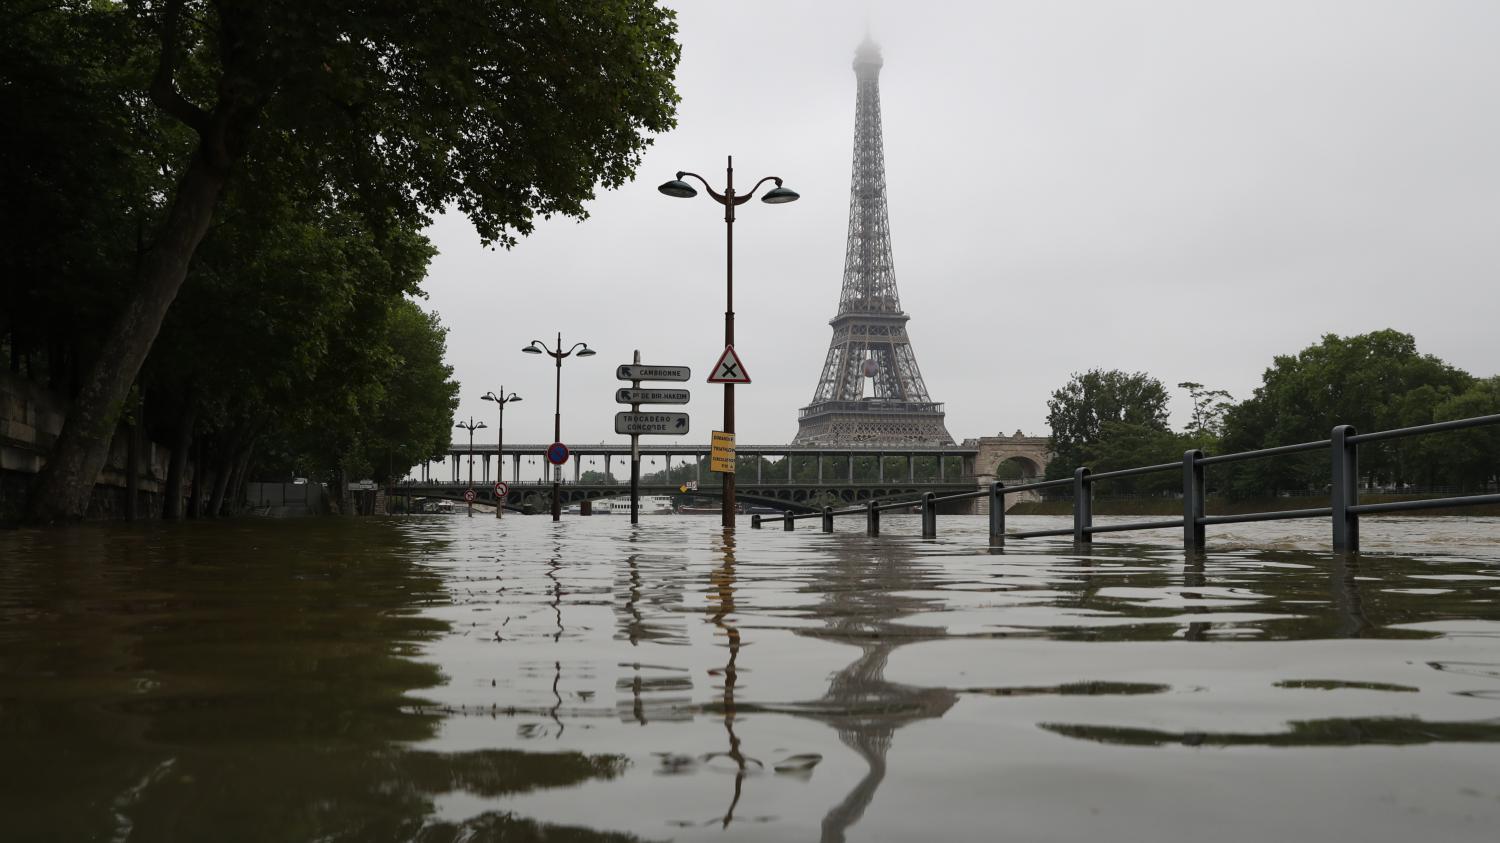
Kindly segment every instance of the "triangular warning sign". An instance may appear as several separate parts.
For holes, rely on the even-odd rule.
[[[712,369],[707,383],[749,384],[751,380],[732,346],[726,346],[725,350]]]

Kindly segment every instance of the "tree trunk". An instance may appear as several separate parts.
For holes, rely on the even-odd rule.
[[[238,457],[242,435],[242,427],[236,429],[224,444],[216,462],[214,481],[205,516],[214,519],[221,515],[226,493],[229,487],[232,473]]]
[[[200,436],[195,439],[193,444],[191,493],[188,498],[187,517],[193,519],[199,519],[203,513],[203,494],[208,485],[208,473],[204,457],[204,437]]]
[[[43,523],[80,519],[86,511],[93,487],[108,457],[110,439],[132,385],[187,274],[190,260],[213,220],[215,206],[227,177],[227,169],[209,164],[201,144],[176,190],[172,208],[156,244],[145,259],[140,286],[116,319],[65,420],[61,434],[50,454],[29,501],[28,520]]]
[[[225,510],[219,514],[227,516],[235,514],[238,510],[238,505],[243,499],[243,492],[245,477],[252,454],[254,443],[247,438],[236,457],[228,488],[229,490],[225,503]]]
[[[183,515],[183,476],[192,439],[192,430],[196,413],[196,407],[190,397],[181,414],[175,440],[169,462],[163,497],[162,518],[166,520],[180,519]]]
[[[126,466],[126,496],[124,515],[126,519],[132,521],[138,518],[138,509],[141,441],[142,422],[138,408],[134,423],[128,427]]]

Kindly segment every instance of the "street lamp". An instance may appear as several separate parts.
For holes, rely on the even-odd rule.
[[[722,193],[716,192],[703,177],[691,172],[678,171],[674,179],[659,186],[658,191],[673,198],[694,198],[699,191],[682,179],[689,177],[697,179],[714,200],[725,207],[727,246],[726,277],[725,347],[732,346],[734,341],[733,275],[733,224],[735,220],[735,207],[749,201],[760,187],[769,180],[776,185],[762,197],[762,202],[769,204],[785,204],[799,199],[799,194],[784,186],[781,178],[772,176],[760,179],[744,196],[737,195],[733,186],[732,156],[728,156],[726,170],[726,187]],[[734,526],[735,507],[735,473],[724,474],[723,485],[722,525],[728,529]],[[733,383],[724,383],[724,433],[735,433]]]
[[[472,518],[473,466],[473,434],[476,429],[482,429],[487,426],[482,422],[476,423],[471,416],[467,424],[460,421],[454,426],[459,429],[466,429],[469,433],[468,478],[468,491],[471,495],[466,495],[468,507],[468,516]]]
[[[579,357],[593,356],[596,352],[582,342],[576,343],[566,351],[562,351],[562,338],[559,331],[555,348],[549,348],[539,340],[534,340],[521,352],[532,354],[545,354],[554,358],[556,362],[556,380],[554,434],[554,442],[561,442],[560,427],[560,384],[562,360],[576,353]],[[559,521],[561,512],[560,489],[561,466],[554,466],[553,481],[552,517],[554,521]]]
[[[522,401],[521,397],[514,393],[507,395],[503,386],[498,395],[493,392],[489,392],[482,396],[482,400],[496,402],[498,412],[497,429],[497,455],[496,478],[497,483],[503,481],[502,463],[503,459],[503,412],[505,403]],[[496,498],[496,511],[497,518],[501,518],[504,506],[504,502],[497,493]]]

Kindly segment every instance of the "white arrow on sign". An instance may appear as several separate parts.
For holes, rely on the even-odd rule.
[[[710,383],[741,384],[749,384],[751,380],[732,346],[727,346],[707,379]]]
[[[686,366],[680,366],[645,364],[622,364],[617,369],[617,380],[629,381],[649,380],[656,381],[688,381],[691,376],[690,368]]]
[[[689,416],[685,413],[618,412],[615,416],[614,427],[616,434],[629,435],[683,435],[689,432]]]
[[[616,394],[617,403],[624,404],[685,404],[689,402],[690,392],[685,389],[656,389],[634,388],[619,388]]]

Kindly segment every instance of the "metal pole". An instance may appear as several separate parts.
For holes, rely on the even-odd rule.
[[[505,479],[505,383],[499,386],[499,400],[494,403],[499,409],[499,417],[495,421],[495,458],[495,483],[504,483]],[[495,517],[500,517],[505,510],[505,500],[511,495],[495,495]]]
[[[921,514],[922,538],[936,538],[936,527],[935,494],[931,492],[925,492],[922,498]]]
[[[880,532],[880,513],[877,503],[873,500],[867,501],[867,536],[878,536]]]
[[[560,442],[560,383],[562,352],[562,341],[560,331],[557,336],[557,342],[556,349],[553,355],[556,363],[554,442]],[[561,512],[560,489],[561,465],[552,466],[553,484],[552,517],[553,522],[559,521]]]
[[[783,527],[784,531],[794,531],[794,526],[793,515],[790,510],[783,510]]]
[[[762,517],[759,513],[751,516],[751,528],[757,530],[762,528]]]
[[[1092,511],[1090,471],[1087,467],[1077,467],[1074,474],[1074,523],[1073,536],[1075,544],[1086,545],[1091,544],[1091,534],[1088,528],[1092,527]]]
[[[1340,425],[1333,428],[1331,436],[1331,461],[1332,475],[1331,498],[1333,551],[1354,553],[1359,551],[1359,531],[1358,514],[1348,510],[1358,503],[1358,461],[1357,444],[1347,440],[1357,433],[1352,425]]]
[[[473,436],[474,428],[471,423],[469,430],[468,480],[468,492],[473,492]],[[472,517],[472,510],[473,504],[472,499],[472,495],[466,493],[467,507],[467,513],[468,517]]]
[[[1003,546],[1005,534],[1005,502],[1002,482],[997,481],[990,483],[989,496],[989,543],[993,546]]]
[[[1187,550],[1199,550],[1204,547],[1206,535],[1206,527],[1201,521],[1205,514],[1205,468],[1198,462],[1204,456],[1200,449],[1189,449],[1183,455],[1184,545]]]
[[[640,455],[639,446],[639,434],[631,434],[630,511],[631,524],[638,524],[639,508]],[[634,350],[633,363],[639,366],[641,358],[639,350]],[[632,389],[639,389],[641,381],[637,380],[632,380]],[[632,412],[639,412],[639,404],[632,403]]]
[[[834,523],[833,508],[825,504],[822,511],[822,517],[821,522],[822,528],[822,532],[827,533],[832,533],[834,528]]]
[[[726,289],[725,342],[726,348],[734,344],[733,277],[733,246],[734,198],[732,156],[728,156],[726,168],[725,212],[727,245],[726,254]],[[735,472],[730,472],[723,475],[722,504],[722,527],[733,528],[735,521],[736,497]],[[735,432],[734,384],[725,383],[724,388],[724,431],[731,434]]]

